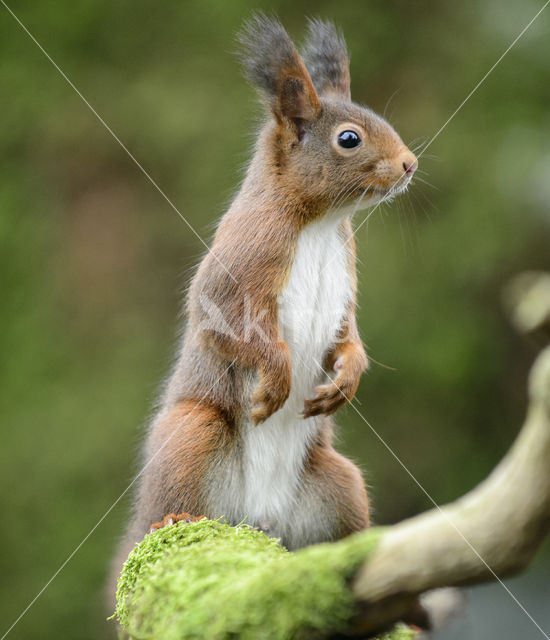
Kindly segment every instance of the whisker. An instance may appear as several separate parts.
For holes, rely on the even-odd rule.
[[[357,180],[349,184],[340,197],[338,203],[334,207],[334,211],[338,211],[344,204],[347,199],[351,194],[354,190],[359,188],[359,182]]]
[[[428,138],[427,136],[420,136],[408,142],[407,146],[412,150],[412,145],[414,145],[418,143],[417,148],[423,145],[427,142]]]
[[[362,225],[366,223],[368,223],[369,219],[371,216],[379,207],[384,201],[384,199],[382,199],[368,214],[365,219],[361,224]]]
[[[420,157],[420,156],[424,157],[423,154],[423,149],[427,147],[427,141],[425,141],[415,146],[412,150],[412,151]]]
[[[369,187],[370,187],[374,180],[366,186],[357,202],[353,212],[354,215],[357,211],[363,198],[365,195]]]
[[[411,193],[407,195],[409,195],[411,199],[414,199],[415,203],[420,207],[426,218],[429,222],[433,222],[427,210],[424,206],[422,202],[419,200],[418,195],[419,191],[415,193]]]
[[[421,190],[418,190],[415,192],[416,196],[420,196],[427,202],[429,206],[435,210],[436,212],[441,213],[441,209],[429,198],[425,192]]]
[[[386,116],[386,112],[388,108],[388,107],[393,99],[401,90],[401,88],[397,88],[392,94],[388,100],[385,106],[382,116],[384,119]]]
[[[355,182],[351,182],[343,186],[338,192],[328,208],[326,212],[331,212],[334,207],[336,211],[339,207],[336,207],[336,203],[339,202],[339,199],[344,199],[347,193],[351,191]]]
[[[419,176],[415,176],[415,179],[431,188],[436,189],[434,190],[440,191],[440,189],[436,186]]]
[[[403,227],[402,220],[402,205],[399,199],[396,203],[396,207],[397,215],[399,223],[400,233],[404,254],[407,255],[407,245]]]

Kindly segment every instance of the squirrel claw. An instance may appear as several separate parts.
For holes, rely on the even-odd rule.
[[[253,405],[251,413],[251,417],[255,427],[257,426],[266,420],[284,405],[288,395],[287,393],[276,395],[263,388],[259,388],[252,396]]]
[[[307,418],[322,414],[329,415],[335,412],[348,401],[347,394],[337,383],[333,382],[329,384],[320,386],[315,389],[315,397],[305,400],[303,413],[302,414],[304,418]]]
[[[183,520],[186,524],[198,521],[207,517],[203,515],[197,517],[185,512],[183,512],[178,515],[171,513],[167,515],[160,521],[152,524],[149,530],[149,533],[153,533],[160,529],[174,524]]]

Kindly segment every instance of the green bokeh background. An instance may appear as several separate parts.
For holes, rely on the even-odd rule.
[[[0,352],[0,485],[3,523],[0,529],[0,634],[5,631],[133,479],[144,426],[174,353],[182,291],[205,248],[113,139],[5,9],[0,6]],[[550,269],[550,8],[538,20],[419,159],[423,175],[435,188],[418,181],[400,201],[381,209],[356,233],[360,263],[359,326],[374,362],[357,395],[361,413],[437,503],[448,501],[481,481],[508,448],[517,431],[525,406],[525,374],[537,349],[515,334],[501,309],[500,291],[511,275],[528,268]],[[234,34],[253,8],[275,10],[296,39],[304,31],[304,15],[329,16],[343,28],[352,54],[353,98],[385,114],[406,141],[429,141],[543,3],[487,0],[452,3],[418,0],[232,2],[184,1],[177,3],[84,1],[35,3],[24,0],[10,6],[203,238],[207,240],[240,181],[258,119],[257,101],[243,79],[236,59]],[[127,516],[128,495],[116,505],[8,637],[13,638],[106,638],[101,592],[109,559]],[[389,523],[430,507],[431,503],[359,415],[349,408],[339,413],[341,447],[365,468],[378,523]]]

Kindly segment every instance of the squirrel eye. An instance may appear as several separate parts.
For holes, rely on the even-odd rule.
[[[349,130],[345,130],[338,135],[338,144],[343,148],[347,149],[351,149],[357,147],[361,143],[361,139],[359,135],[355,131]]]

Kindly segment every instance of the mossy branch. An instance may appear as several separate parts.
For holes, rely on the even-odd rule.
[[[173,525],[148,536],[130,555],[119,582],[117,613],[121,624],[132,637],[162,640],[252,638],[280,639],[319,638],[342,634],[368,636],[406,617],[419,594],[438,587],[463,585],[498,579],[526,568],[550,529],[550,346],[537,357],[529,379],[529,405],[523,429],[509,453],[482,484],[455,502],[387,528],[371,530],[332,544],[318,545],[290,554],[260,532],[244,527],[232,527],[213,521]],[[550,326],[550,275],[530,275],[516,280],[507,294],[516,324],[524,332],[548,333]],[[413,632],[400,626],[387,637],[408,638]]]
[[[122,626],[132,638],[164,640],[217,640],[235,638],[242,640],[285,640],[326,636],[345,628],[354,611],[353,597],[349,589],[349,581],[362,562],[369,557],[382,535],[381,530],[373,530],[338,543],[313,546],[295,553],[289,553],[274,540],[246,525],[231,527],[222,522],[203,519],[197,522],[175,524],[148,535],[132,552],[122,571],[117,594],[117,615]],[[409,640],[415,634],[403,627],[398,627],[384,640]]]

